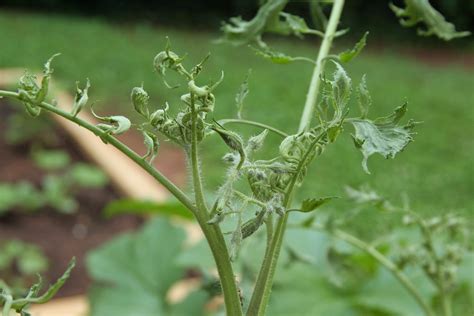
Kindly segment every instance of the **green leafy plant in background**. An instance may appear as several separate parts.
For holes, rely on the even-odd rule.
[[[28,282],[38,274],[45,272],[48,268],[48,260],[39,248],[34,245],[17,240],[7,240],[0,243],[0,279],[2,283],[8,283],[12,292],[18,294],[24,292]]]
[[[29,212],[35,212],[44,207],[50,207],[62,213],[69,214],[74,213],[78,207],[78,203],[74,197],[74,193],[80,188],[101,188],[107,184],[107,177],[101,170],[89,164],[83,163],[71,163],[69,155],[65,151],[59,150],[41,150],[37,149],[32,151],[32,158],[37,166],[47,173],[42,180],[41,188],[39,189],[29,181],[23,180],[16,183],[0,183],[0,215],[4,214],[16,208]]]
[[[303,184],[309,165],[343,134],[346,127],[354,130],[352,136],[355,147],[363,153],[363,169],[368,172],[367,159],[375,153],[391,159],[410,143],[414,135],[415,121],[401,122],[407,110],[406,102],[396,108],[392,114],[374,120],[368,117],[371,100],[365,76],[355,85],[343,66],[355,58],[365,46],[367,34],[351,49],[335,55],[330,52],[333,40],[348,30],[337,30],[344,5],[344,0],[335,0],[330,3],[311,1],[311,12],[320,29],[311,29],[302,18],[283,11],[289,1],[283,0],[264,1],[255,17],[249,21],[234,17],[222,27],[224,34],[223,40],[238,45],[249,44],[262,56],[276,63],[307,62],[314,68],[300,122],[299,130],[292,134],[287,134],[276,127],[242,118],[245,97],[249,92],[247,78],[236,96],[237,118],[221,119],[213,117],[218,85],[225,78],[223,73],[213,81],[204,84],[200,76],[210,56],[192,67],[186,67],[184,58],[171,50],[170,45],[156,55],[152,65],[167,87],[184,90],[177,101],[158,107],[151,106],[150,98],[143,85],[132,90],[131,99],[134,108],[143,120],[133,123],[128,118],[120,115],[103,116],[93,113],[100,123],[95,125],[78,118],[77,114],[84,109],[88,100],[89,81],[82,89],[78,87],[72,112],[67,112],[45,101],[51,74],[51,58],[45,65],[41,86],[28,72],[20,79],[18,92],[0,90],[0,95],[20,100],[32,116],[38,116],[43,110],[57,114],[87,129],[128,156],[164,186],[196,219],[205,237],[217,270],[227,315],[262,315],[266,313],[272,291],[291,297],[290,289],[284,286],[279,289],[278,284],[294,283],[296,292],[312,283],[321,284],[325,280],[319,273],[307,279],[304,268],[298,261],[309,261],[295,247],[302,239],[285,244],[285,235],[291,239],[290,229],[292,225],[313,229],[319,229],[362,250],[362,258],[333,247],[327,251],[332,268],[342,270],[333,281],[336,285],[357,279],[353,270],[361,277],[376,276],[376,265],[384,266],[400,283],[421,311],[427,315],[452,315],[452,300],[458,284],[453,277],[466,249],[466,243],[450,241],[456,251],[438,249],[432,237],[439,230],[456,236],[463,235],[463,223],[455,217],[437,218],[442,225],[430,226],[431,220],[423,220],[404,207],[400,212],[412,216],[411,221],[423,232],[417,250],[422,256],[402,264],[376,245],[365,242],[341,229],[342,218],[330,216],[322,223],[314,211],[334,197],[310,197],[299,204],[294,202],[295,191]],[[91,256],[89,261],[92,274],[100,281],[117,285],[110,293],[100,285],[93,299],[93,310],[119,313],[119,305],[111,306],[137,288],[154,293],[152,302],[145,293],[136,295],[134,303],[147,300],[135,307],[145,313],[173,312],[174,307],[163,300],[163,295],[171,282],[177,280],[178,269],[169,268],[170,274],[164,275],[153,259],[141,260],[147,244],[152,244],[146,253],[159,251],[160,247],[151,240],[162,235],[147,227],[143,232],[133,236],[126,236]],[[157,156],[159,145],[158,134],[182,147],[187,155],[192,183],[192,194],[186,194],[149,163]],[[224,181],[214,196],[205,195],[205,177],[200,166],[199,149],[205,138],[219,136],[230,151],[222,158],[229,165]],[[425,34],[447,39],[464,36],[468,33],[458,33],[425,1],[406,1],[406,9],[392,7],[405,25],[424,23],[427,27]],[[265,33],[302,36],[313,35],[323,38],[315,61],[306,57],[293,57],[273,50],[262,40]],[[238,260],[243,260],[246,246],[263,233],[264,247],[257,254],[253,253],[247,271],[257,263],[255,279],[252,274],[238,283],[235,270]],[[420,266],[429,280],[436,285],[435,300],[427,299],[404,270],[406,265]],[[114,136],[127,131],[132,126],[137,126],[143,137],[147,152],[143,155],[136,154]],[[281,138],[277,156],[260,159],[258,153],[269,134]],[[394,312],[387,306],[372,305],[359,296],[350,307],[371,314]],[[260,134],[246,139],[227,127],[232,124],[248,125],[263,129]],[[349,117],[349,107],[352,94],[356,94],[360,109],[359,117]],[[177,245],[161,250],[170,261],[163,264],[163,269],[174,260],[180,237],[176,237]],[[286,254],[290,263],[289,274],[280,271],[277,262]],[[313,294],[329,298],[338,291],[315,287]],[[370,198],[375,194],[356,194],[361,201],[375,202]],[[318,303],[313,312],[328,312],[331,308]],[[398,210],[383,201],[374,201],[390,211]],[[322,7],[331,4],[332,8],[328,19]],[[115,269],[120,272],[120,279],[109,273]],[[342,301],[337,312],[342,312],[347,308]],[[242,286],[248,286],[250,291],[241,291]],[[292,224],[294,219],[300,219],[300,223]]]

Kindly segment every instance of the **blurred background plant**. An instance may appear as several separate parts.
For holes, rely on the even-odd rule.
[[[38,274],[47,271],[49,265],[48,260],[39,247],[38,247],[33,244],[24,242],[17,240],[0,241],[0,284],[7,283],[14,294],[15,295],[23,295],[28,288],[30,284],[36,280]]]

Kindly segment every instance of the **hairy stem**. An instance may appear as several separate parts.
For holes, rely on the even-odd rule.
[[[309,129],[312,117],[314,113],[320,85],[320,77],[323,71],[325,58],[328,56],[337,28],[344,5],[344,0],[334,0],[334,4],[332,9],[331,14],[325,33],[317,58],[314,70],[312,76],[302,116],[300,121],[299,130],[301,132]]]
[[[195,197],[196,204],[199,212],[208,212],[204,196],[198,155],[198,149],[197,134],[196,125],[197,115],[194,102],[194,96],[192,92],[191,94],[191,143],[191,166],[192,172],[193,186]]]
[[[11,306],[12,308],[13,297],[9,294],[7,294],[3,296],[5,302],[4,303],[2,315],[8,316],[10,314]]]
[[[392,274],[412,296],[423,310],[426,316],[435,316],[435,315],[431,308],[425,301],[416,287],[402,271],[389,259],[372,246],[350,234],[338,229],[332,230],[328,230],[319,225],[315,227],[313,224],[312,228],[327,232],[338,238],[367,253],[371,256],[392,273]]]
[[[265,256],[261,267],[247,313],[247,315],[264,315],[270,297],[273,279],[282,245],[288,219],[289,212],[285,212],[285,214],[279,218],[276,229],[273,235],[271,242],[267,243],[267,248],[265,252]],[[295,173],[289,184],[285,195],[285,199],[283,203],[286,210],[290,208],[295,188],[299,175],[310,156],[310,155],[314,148],[325,134],[324,130],[319,136],[315,138],[307,150],[299,163]]]
[[[241,303],[239,294],[235,279],[234,274],[225,240],[219,226],[208,224],[210,215],[205,201],[199,163],[197,132],[196,122],[198,118],[194,102],[194,96],[191,92],[191,163],[193,186],[197,208],[196,217],[211,249],[217,267],[224,296],[227,315],[238,316],[242,315]]]
[[[259,273],[249,306],[247,313],[248,316],[264,316],[267,307],[273,283],[273,279],[282,244],[285,231],[288,219],[288,211],[278,221],[269,249],[266,251],[262,266]],[[323,68],[323,62],[329,53],[330,48],[337,29],[344,4],[344,0],[335,0],[325,34],[318,54],[309,89],[307,95],[304,109],[301,118],[299,130],[301,132],[309,129],[317,99],[320,82],[320,78]],[[286,208],[290,208],[296,181],[299,171],[290,184],[285,196],[284,204]],[[308,157],[309,153],[312,148],[310,148],[300,164]],[[311,147],[315,146],[317,142],[316,140]]]
[[[194,213],[196,213],[196,207],[192,201],[188,198],[186,194],[182,191],[174,184],[139,155],[132,150],[113,136],[105,133],[104,131],[92,124],[77,117],[46,102],[42,102],[37,105],[47,111],[51,112],[77,124],[82,127],[90,131],[104,140],[116,148],[136,163],[152,176],[160,183],[188,209]],[[19,93],[4,90],[0,90],[0,96],[13,98],[21,101]]]

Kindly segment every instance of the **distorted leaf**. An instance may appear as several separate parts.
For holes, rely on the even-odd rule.
[[[93,116],[103,122],[97,125],[97,127],[104,131],[107,134],[119,135],[127,131],[131,126],[131,122],[127,117],[121,116],[100,116],[96,114],[92,108],[91,109]]]
[[[79,82],[76,82],[76,93],[74,98],[74,102],[72,106],[71,116],[76,116],[84,107],[87,103],[88,99],[88,91],[90,87],[90,82],[87,78],[85,87],[83,89],[79,88]]]
[[[131,96],[131,100],[134,107],[135,111],[142,115],[146,117],[148,117],[149,113],[148,106],[149,97],[148,93],[144,90],[142,85],[142,87],[135,87],[132,89]]]
[[[359,106],[361,113],[361,118],[366,118],[372,103],[371,97],[367,87],[366,78],[364,74],[362,78],[362,79],[357,89],[357,97]]]
[[[413,139],[413,130],[415,123],[411,121],[404,125],[398,125],[398,123],[406,111],[407,103],[397,108],[392,115],[374,120],[364,119],[353,119],[351,122],[355,130],[355,135],[353,136],[356,141],[356,145],[363,155],[362,167],[368,173],[370,173],[367,166],[367,161],[370,156],[377,153],[387,158],[392,158],[406,147]]]
[[[155,158],[158,152],[159,146],[159,142],[157,136],[154,134],[146,131],[142,131],[142,134],[144,138],[144,144],[147,150],[147,151],[143,157],[143,159],[147,159],[149,158],[150,163],[153,162],[154,158]]]
[[[242,113],[244,104],[244,100],[248,94],[249,93],[248,80],[251,73],[251,70],[249,69],[243,83],[241,85],[237,94],[236,95],[235,100],[237,108],[237,116],[240,120],[242,117]]]
[[[355,45],[352,49],[344,51],[338,55],[340,61],[345,63],[350,61],[354,58],[358,56],[362,50],[366,45],[366,39],[369,32],[365,32],[363,36]]]
[[[336,199],[339,197],[323,197],[321,198],[317,198],[305,199],[302,203],[301,207],[298,209],[292,209],[288,211],[296,211],[306,213],[310,212],[318,208],[322,205],[334,199]]]
[[[404,0],[405,6],[404,8],[397,7],[392,3],[389,4],[392,10],[399,19],[401,25],[405,27],[411,27],[421,23],[425,24],[425,29],[419,27],[416,32],[420,35],[426,36],[435,35],[444,40],[449,40],[470,35],[470,32],[465,31],[463,32],[457,32],[454,25],[446,21],[442,14],[432,7],[428,0]]]
[[[266,47],[262,49],[258,48],[254,48],[255,51],[257,55],[262,57],[276,64],[288,64],[297,61],[305,61],[310,63],[314,63],[314,61],[308,58],[304,57],[293,57],[281,52],[274,51],[267,46]]]
[[[255,17],[249,21],[245,21],[240,17],[234,17],[229,19],[229,23],[224,23],[221,28],[223,32],[223,36],[222,40],[237,45],[256,43],[261,47],[266,45],[261,40],[261,36],[268,26],[274,23],[278,20],[280,12],[281,12],[288,2],[288,0],[268,0],[259,9]]]
[[[339,109],[343,109],[348,102],[351,94],[352,88],[351,80],[344,69],[341,65],[335,62],[336,70],[333,75],[333,79],[330,83],[332,87],[332,95],[335,101],[336,105]]]

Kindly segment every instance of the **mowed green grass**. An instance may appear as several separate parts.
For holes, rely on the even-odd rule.
[[[63,53],[54,61],[55,75],[72,92],[75,82],[90,78],[92,85],[90,96],[92,101],[97,100],[112,113],[130,113],[129,93],[132,87],[142,84],[151,95],[153,105],[157,107],[168,101],[172,108],[180,109],[179,97],[183,90],[167,90],[152,69],[152,59],[165,45],[165,36],[169,36],[174,50],[180,54],[188,54],[186,65],[191,66],[211,51],[212,56],[197,84],[204,84],[219,77],[222,69],[226,78],[215,92],[217,100],[215,115],[216,120],[235,116],[234,96],[248,69],[252,69],[250,80],[250,93],[246,101],[245,118],[264,122],[278,127],[288,133],[294,133],[297,127],[312,70],[309,64],[274,65],[258,57],[248,48],[219,45],[212,42],[219,34],[189,30],[182,31],[143,24],[129,25],[116,25],[93,19],[1,12],[0,17],[0,67],[20,67],[38,69],[55,52]],[[377,51],[373,49],[363,54],[346,67],[354,83],[358,83],[362,75],[366,74],[373,101],[372,117],[388,114],[397,106],[408,100],[409,106],[408,117],[424,123],[417,128],[415,141],[393,160],[386,160],[381,157],[371,157],[368,162],[372,175],[365,174],[361,167],[361,155],[354,147],[349,135],[352,131],[350,127],[337,143],[330,146],[322,157],[316,160],[298,197],[334,195],[343,196],[345,185],[357,186],[368,184],[384,195],[397,200],[404,194],[408,194],[412,207],[424,213],[441,213],[454,210],[471,216],[474,203],[474,170],[472,157],[474,153],[474,83],[472,71],[458,66],[429,66],[401,56],[394,51]],[[227,148],[217,139],[206,141],[201,152],[207,188],[213,191],[225,175],[225,167],[220,158]],[[274,44],[293,55],[315,56],[318,43],[316,39],[315,45],[293,41],[279,41]],[[279,138],[272,135],[268,140],[267,157],[276,154]],[[239,129],[247,136],[259,130],[247,127]],[[335,51],[346,49],[348,45],[336,44]],[[352,114],[357,114],[357,107],[354,101]]]

